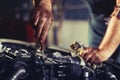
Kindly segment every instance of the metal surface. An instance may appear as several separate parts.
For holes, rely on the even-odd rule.
[[[72,56],[69,51],[65,52],[64,49],[56,48],[54,49],[55,46],[51,48],[47,46],[44,52],[37,50],[36,45],[32,43],[22,42],[23,41],[10,40],[2,39],[0,45],[0,79],[5,80],[34,80],[32,79],[39,80],[117,80],[115,75],[108,68],[106,63],[104,63],[100,65],[96,65],[96,67],[93,67],[94,65],[89,64],[84,61],[81,57],[77,56]],[[84,63],[84,65],[80,64],[83,63]]]

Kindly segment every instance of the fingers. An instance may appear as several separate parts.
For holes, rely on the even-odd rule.
[[[91,57],[95,55],[94,54],[92,48],[88,48],[86,52],[86,55],[85,53],[83,57],[85,60],[86,61],[88,62]]]
[[[31,16],[30,22],[33,28],[36,29],[37,27],[37,23],[38,25],[40,15],[40,11],[34,10],[33,9]]]
[[[101,62],[99,58],[99,56],[97,52],[98,52],[98,49],[90,47],[85,49],[84,49],[82,54],[81,57],[83,57],[83,58],[86,62],[93,63],[97,64]]]
[[[49,18],[47,22],[46,20],[46,23],[45,23],[41,33],[40,40],[44,41],[45,40],[47,35],[50,28],[51,22]]]
[[[47,20],[46,17],[41,17],[41,19],[39,19],[39,21],[37,25],[37,28],[35,32],[35,37],[36,41],[39,41],[39,38],[44,27]]]
[[[85,48],[82,50],[82,54],[79,56],[83,57],[86,56],[84,55],[88,53],[91,52],[92,48],[90,46],[89,48]]]
[[[49,18],[44,25],[44,26],[41,33],[39,39],[40,44],[41,42],[41,46],[44,50],[44,44],[48,34],[51,24],[51,19]]]
[[[89,60],[87,62],[94,64],[99,64],[101,62],[99,58],[97,57],[99,56],[94,55],[93,56],[92,55],[90,59],[89,57]]]
[[[97,53],[87,53],[83,58],[86,60],[84,61],[94,64],[98,64],[102,61],[100,61],[99,56],[97,56]]]
[[[49,33],[47,31],[49,30],[44,30],[49,26],[46,26],[47,19],[44,15],[39,21],[37,25],[38,29],[35,31],[35,35],[36,43],[40,43],[41,49],[44,49],[44,43],[46,38],[44,38],[47,36],[48,35],[44,33]],[[43,38],[44,35],[45,37]]]
[[[42,50],[43,48],[46,37],[45,39],[46,35],[47,37],[48,29],[47,31],[48,25],[46,25],[47,21],[47,17],[44,15],[40,15],[40,12],[37,12],[36,15],[33,15],[31,20],[33,24],[32,24],[35,31],[34,37],[35,39],[36,44],[40,44],[41,48]],[[34,12],[34,14],[35,14],[35,13]]]
[[[49,12],[48,10],[38,6],[39,7],[36,7],[33,11],[31,15],[31,22],[33,29],[34,27],[35,32],[34,37],[35,37],[35,41],[38,45],[39,43],[42,49],[44,46],[45,41],[49,30],[52,22],[53,17],[52,16],[52,12]]]
[[[84,58],[86,62],[90,61],[90,60],[94,54],[86,53],[84,57],[82,58]]]

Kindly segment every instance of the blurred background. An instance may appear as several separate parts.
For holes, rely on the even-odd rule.
[[[65,48],[69,48],[70,44],[75,41],[79,41],[84,44],[87,45],[88,45],[89,40],[88,37],[89,37],[88,34],[89,33],[88,30],[89,29],[88,22],[88,14],[89,14],[86,6],[84,2],[83,1],[85,0],[53,0],[53,9],[54,21],[52,27],[49,32],[47,40],[47,44],[60,46],[61,47]],[[34,42],[34,32],[29,22],[30,14],[31,10],[33,9],[32,0],[0,0],[0,38],[4,38],[11,39],[20,40],[30,42]]]

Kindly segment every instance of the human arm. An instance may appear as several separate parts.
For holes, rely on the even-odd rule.
[[[35,31],[35,36],[34,34],[35,38],[35,42],[38,44],[40,44],[42,50],[43,48],[44,50],[44,46],[47,35],[49,30],[51,26],[52,20],[53,22],[52,8],[52,0],[33,0],[34,6],[34,8],[31,15],[31,20],[30,21],[32,25],[32,27],[33,27]]]
[[[120,34],[120,19],[118,18],[117,17],[118,13],[120,10],[120,8],[116,7],[114,10],[113,14],[114,14],[111,18],[111,19],[107,28],[107,30],[103,39],[102,42],[101,42],[99,47],[97,48],[93,48],[91,47],[84,50],[83,52],[87,54],[83,54],[82,56],[86,61],[94,63],[99,63],[107,60],[114,52],[118,46],[120,42],[120,36],[119,38]],[[117,0],[116,3],[117,7],[118,6],[120,5],[120,0]]]

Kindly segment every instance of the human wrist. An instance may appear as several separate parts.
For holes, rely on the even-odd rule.
[[[99,49],[100,52],[109,57],[115,52],[113,51],[115,50],[111,49],[111,47],[105,46],[100,46]]]
[[[33,0],[33,4],[35,7],[39,7],[37,6],[41,7],[41,6],[49,10],[52,10],[52,1],[54,0]]]

